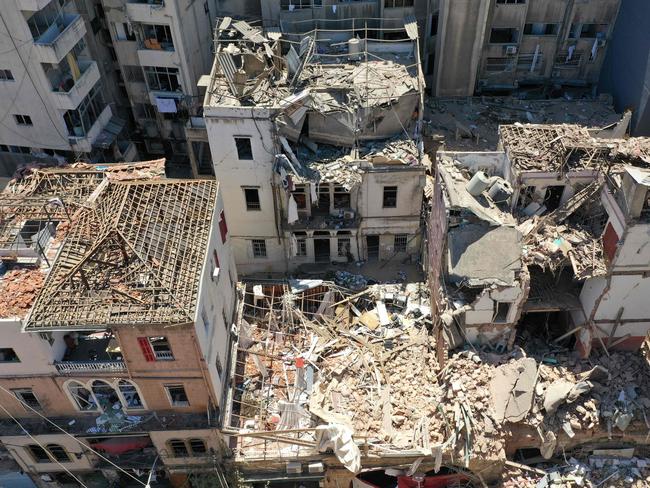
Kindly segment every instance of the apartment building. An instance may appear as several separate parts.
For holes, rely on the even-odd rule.
[[[436,200],[432,202],[431,235],[431,273],[446,291],[440,303],[452,348],[465,342],[493,347],[501,351],[509,350],[516,341],[547,340],[574,347],[582,356],[588,356],[592,349],[638,350],[650,330],[650,313],[643,298],[649,293],[646,275],[648,271],[647,247],[649,199],[648,184],[648,140],[644,138],[604,139],[579,126],[563,125],[502,125],[500,129],[500,152],[440,152],[438,164],[440,189]]]
[[[37,170],[0,194],[3,214],[12,213],[2,226],[2,260],[6,268],[0,284],[3,293],[0,378],[0,443],[38,486],[57,487],[112,482],[122,486],[137,486],[157,478],[157,486],[183,486],[190,476],[217,472],[226,446],[215,428],[219,425],[226,387],[225,380],[231,353],[231,326],[237,303],[235,291],[236,276],[218,183],[214,181],[164,179],[165,161],[161,160],[133,165],[115,165],[101,171],[91,165]]]
[[[104,95],[98,60],[92,58],[85,41],[87,34],[86,24],[73,4],[58,0],[46,1],[29,1],[12,0],[4,2],[0,14],[1,23],[0,60],[2,73],[0,81],[0,105],[2,112],[2,127],[0,131],[0,159],[3,165],[2,176],[10,176],[19,164],[36,160],[47,161],[80,159],[103,161],[107,155],[127,159],[133,156],[133,148],[119,138],[123,122],[114,113]]]
[[[339,262],[418,259],[421,239],[420,215],[426,168],[418,143],[422,85],[414,39],[389,43],[368,43],[368,56],[355,42],[328,50],[329,41],[306,36],[300,45],[285,41],[288,53],[284,58],[281,34],[269,33],[269,38],[246,22],[227,19],[220,25],[217,42],[219,47],[204,104],[205,125],[217,177],[222,181],[225,207],[231,227],[235,260],[241,273],[286,272],[308,264],[322,265]]]
[[[212,166],[208,149],[197,142],[198,164],[193,158],[188,164],[188,151],[185,127],[202,126],[201,112],[202,92],[198,85],[203,74],[209,71],[212,61],[214,18],[216,10],[214,0],[187,3],[179,0],[101,0],[115,55],[131,107],[135,128],[132,137],[136,139],[141,153],[156,157],[163,155],[167,158],[170,175],[187,176],[212,175]]]
[[[435,96],[465,96],[480,93],[505,92],[528,86],[576,86],[589,88],[598,85],[600,73],[619,9],[620,0],[549,0],[492,0],[470,1],[440,0],[432,9],[432,42],[428,53],[435,61],[433,75],[432,91]]]

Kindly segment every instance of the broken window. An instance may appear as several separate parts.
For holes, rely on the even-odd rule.
[[[344,187],[340,186],[334,186],[334,209],[346,209],[351,207],[351,199],[350,192],[345,189]]]
[[[586,38],[603,38],[606,36],[608,28],[608,24],[584,23],[585,24],[573,23],[572,22],[571,27],[569,34],[569,38],[573,39]]]
[[[259,191],[257,188],[244,188],[244,194],[246,203],[246,207],[247,211],[259,211],[261,208],[260,204]]]
[[[29,410],[28,406],[32,408],[40,411],[41,406],[37,398],[31,389],[13,389],[12,391],[17,398],[22,402],[27,410]]]
[[[318,188],[318,200],[316,209],[314,211],[315,214],[320,215],[328,215],[330,211],[330,188],[329,184],[321,184]]]
[[[17,125],[32,126],[33,124],[31,117],[28,115],[14,114],[15,122],[16,120]]]
[[[266,245],[265,240],[257,239],[251,241],[253,256],[255,258],[266,258],[267,256]]]
[[[406,252],[407,250],[408,235],[406,234],[398,234],[394,236],[394,252]]]
[[[438,32],[439,15],[438,11],[432,15],[431,19],[430,34],[432,36],[436,36]]]
[[[297,244],[296,255],[303,257],[307,256],[306,236],[306,232],[295,232],[294,234],[296,238]]]
[[[30,444],[26,448],[29,452],[36,463],[47,463],[52,462],[46,451],[41,446],[34,444]]]
[[[346,257],[350,251],[350,243],[351,241],[349,235],[351,234],[347,231],[343,231],[338,233],[337,242],[337,253],[339,257]]]
[[[167,392],[171,405],[177,407],[186,407],[190,405],[183,385],[166,385],[165,388]]]
[[[130,23],[114,23],[114,29],[116,40],[125,41],[135,41],[136,39],[135,33]]]
[[[518,43],[519,33],[518,29],[514,28],[492,28],[490,36],[490,43],[501,44],[509,44]]]
[[[182,90],[180,81],[179,80],[179,72],[177,68],[160,67],[150,66],[143,66],[143,68],[149,90],[156,91],[161,91],[174,92]]]
[[[294,191],[291,192],[292,196],[293,196],[299,210],[303,210],[307,208],[306,189],[305,185],[297,185]]]
[[[396,208],[397,204],[397,186],[384,186],[383,189],[383,208]]]
[[[138,390],[136,386],[131,382],[127,380],[119,380],[118,384],[118,388],[124,402],[126,409],[145,409],[143,404]]]
[[[158,336],[154,337],[147,337],[150,344],[156,360],[160,361],[163,360],[174,360],[174,356],[172,352],[170,344],[166,337],[162,336]]]
[[[67,387],[70,395],[76,407],[82,411],[97,411],[99,408],[93,395],[84,385],[77,381],[71,380]]]
[[[194,438],[196,439],[191,439],[189,440],[190,450],[193,456],[196,456],[204,454],[208,451],[207,450],[205,442],[201,439],[198,439]]]
[[[56,461],[61,462],[70,462],[71,458],[63,447],[57,444],[47,444],[47,450]]]
[[[239,161],[240,160],[253,160],[252,146],[250,137],[234,137]]]
[[[166,25],[142,24],[142,29],[144,41],[144,47],[147,49],[174,51],[174,46],[170,27]]]
[[[556,23],[527,23],[524,27],[524,35],[547,36],[552,36],[558,34],[560,24]]]
[[[502,323],[507,321],[508,314],[511,306],[511,302],[495,302],[495,314],[494,323]]]
[[[169,440],[169,446],[174,458],[175,457],[188,457],[189,455],[187,448],[184,441],[176,439]]]
[[[14,350],[15,349],[9,348],[0,348],[0,363],[5,362],[20,362],[20,360]]]

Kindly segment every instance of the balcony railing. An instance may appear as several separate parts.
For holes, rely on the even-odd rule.
[[[40,12],[35,15],[36,19],[32,18],[28,23],[35,43],[42,44],[51,44],[55,42],[57,38],[65,32],[80,16],[76,14],[72,14],[60,13],[53,18],[44,13],[41,17]]]
[[[174,360],[174,357],[171,351],[156,351],[155,354],[157,360],[164,361],[170,361]]]
[[[125,361],[115,360],[113,361],[65,361],[55,362],[55,366],[60,374],[78,374],[89,373],[93,374],[100,373],[118,373],[127,372]]]

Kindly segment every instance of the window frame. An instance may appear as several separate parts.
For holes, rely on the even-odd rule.
[[[393,245],[393,249],[395,253],[406,253],[408,250],[408,234],[394,234]]]
[[[45,448],[38,444],[28,444],[24,446],[24,447],[27,452],[36,464],[52,463],[53,462],[46,448]],[[35,454],[35,450],[40,450],[45,455],[40,457]]]
[[[252,239],[251,244],[252,254],[254,259],[267,259],[266,239]]]
[[[514,45],[519,43],[521,39],[521,33],[519,28],[515,27],[493,27],[490,29],[489,44],[504,45]],[[493,40],[493,36],[495,35],[495,31],[512,31],[511,34],[510,40],[503,40],[505,41],[497,40]]]
[[[252,144],[252,138],[249,136],[245,136],[233,136],[236,151],[238,160],[243,161],[254,161],[254,156]],[[240,143],[247,143],[248,148],[243,148],[240,152]],[[251,156],[249,157],[242,157],[242,153],[245,156]]]
[[[0,69],[0,81],[5,82],[13,82],[16,80],[15,79],[11,70],[7,69]]]
[[[68,452],[62,445],[58,444],[46,444],[46,450],[50,457],[60,463],[69,462],[74,461]],[[59,454],[59,455],[54,454],[54,448]]]
[[[15,121],[17,125],[27,127],[31,127],[34,125],[31,116],[26,114],[13,114],[14,118]]]
[[[175,359],[172,348],[171,349],[171,344],[167,336],[147,336],[147,340],[150,345],[156,361],[174,361]],[[157,346],[160,347],[165,345],[166,342],[167,348],[167,352],[161,351],[156,351],[155,347]],[[152,341],[152,339],[162,339],[162,341],[158,341],[156,345]],[[160,352],[161,356],[157,355]]]
[[[42,411],[43,409],[41,404],[38,398],[34,393],[32,388],[17,388],[11,390],[14,395],[21,403],[25,409],[25,410],[30,411],[30,409],[25,405],[29,405],[32,409]],[[22,395],[26,393],[30,394],[34,397],[37,406],[30,404]]]
[[[259,187],[242,187],[244,194],[246,209],[246,211],[251,211],[255,212],[257,211],[261,211],[261,202],[259,192]],[[255,202],[255,198],[250,200],[249,199],[249,192],[254,192],[257,201]]]
[[[186,443],[184,439],[170,439],[167,443],[169,448],[172,455],[171,457],[178,458],[190,457],[190,452]],[[180,447],[181,445],[185,455],[179,455],[176,451],[176,447]]]
[[[191,406],[184,384],[166,384],[163,385],[169,401],[172,407],[182,408],[186,408]],[[174,399],[172,395],[171,389],[182,389],[184,395],[186,399],[185,401],[181,401],[182,404],[176,404]]]
[[[180,75],[180,71],[179,68],[155,66],[142,66],[146,84],[150,91],[173,93],[183,92],[183,87]],[[160,81],[165,81],[166,76],[167,86]],[[156,81],[156,83],[152,83],[152,79]],[[176,79],[173,84],[172,79]]]
[[[383,186],[382,195],[382,208],[397,208],[398,186],[392,185]],[[394,201],[392,205],[390,203],[390,198],[387,194],[387,192],[394,193]],[[387,204],[387,199],[388,197],[388,204]]]
[[[11,351],[11,352],[15,358],[16,359],[10,360],[0,360],[0,364],[5,364],[5,363],[9,364],[16,363],[21,363],[20,357],[16,353],[14,348],[8,347],[6,348],[0,348],[0,357],[4,357],[2,354],[3,351]]]

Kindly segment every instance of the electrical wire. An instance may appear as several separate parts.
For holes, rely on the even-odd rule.
[[[117,465],[84,442],[66,431],[47,417],[43,415],[38,411],[22,400],[18,398],[12,393],[1,385],[0,384],[0,389],[9,395],[13,399],[17,401],[40,417],[44,420],[69,437],[73,439],[78,443],[123,473],[127,475],[142,485],[146,487],[146,484],[133,475]]]
[[[0,403],[0,408],[20,427],[22,431],[34,441],[37,445],[47,453],[48,451],[46,447],[42,443],[32,436],[20,422],[6,409],[2,403]],[[80,480],[65,466],[52,455],[52,458],[56,464],[57,464],[67,473],[79,483],[83,488],[89,488]]]

